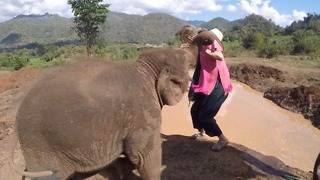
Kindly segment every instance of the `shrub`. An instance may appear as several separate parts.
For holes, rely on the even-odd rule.
[[[137,46],[132,44],[127,44],[122,45],[117,45],[103,46],[99,46],[95,48],[95,53],[97,56],[104,57],[108,59],[115,60],[126,60],[135,59],[138,57],[139,53]]]
[[[266,46],[266,47],[261,49],[261,50],[258,51],[258,57],[263,58],[274,58],[278,56],[279,54],[278,48],[275,46]]]
[[[320,37],[312,30],[299,30],[295,32],[294,31],[292,38],[294,46],[293,49],[292,53],[296,55],[303,54],[311,54],[317,52],[320,47]]]
[[[29,56],[27,51],[25,50],[19,50],[19,51],[11,53],[7,52],[2,54],[0,57],[0,66],[3,67],[11,68],[15,70],[17,70],[21,69],[21,68],[26,66],[26,65],[29,60]]]
[[[241,53],[242,55],[244,50],[245,50],[238,41],[233,41],[235,42],[230,42],[224,43],[224,48],[225,48],[224,52],[224,56],[227,57],[237,57],[241,56]]]
[[[242,43],[244,48],[245,47],[247,49],[255,50],[259,50],[263,48],[265,45],[265,37],[262,33],[258,32],[254,32],[247,35],[247,36],[243,38]]]

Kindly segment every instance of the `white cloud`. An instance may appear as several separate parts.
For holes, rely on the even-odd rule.
[[[234,4],[229,0],[200,0],[182,0],[178,1],[170,0],[104,0],[104,3],[112,4],[109,8],[111,11],[127,13],[128,14],[145,15],[154,12],[160,12],[170,14],[180,18],[189,14],[190,16],[195,15],[199,15],[203,12],[222,12],[225,8],[230,13],[236,13],[240,11],[244,15],[252,14],[252,13],[263,16],[268,19],[273,20],[276,24],[284,26],[289,24],[294,21],[303,19],[307,15],[304,12],[295,10],[290,14],[280,14],[275,8],[270,5],[271,0],[233,0],[238,2]],[[67,4],[67,0],[0,0],[0,22],[10,19],[20,14],[43,14],[47,12],[53,14],[57,14],[64,17],[72,17],[71,7]],[[219,3],[227,4],[225,3],[229,1],[229,5],[223,6]]]
[[[306,13],[302,11],[293,10],[292,20],[296,21],[297,20],[301,20],[308,15],[306,14],[308,13]]]
[[[67,0],[53,0],[55,1],[49,0],[1,0],[0,5],[0,22],[10,19],[18,15],[23,14],[43,14],[47,12],[51,13],[52,14],[57,14],[61,16],[67,17],[71,17],[72,15],[70,6],[67,4]]]
[[[256,3],[256,2],[252,0],[251,3],[246,0],[239,0],[238,6],[240,10],[241,10],[246,13],[250,14],[255,13],[253,14],[258,14],[259,10],[259,8]]]
[[[233,5],[229,5],[228,4],[227,9],[229,12],[233,12],[237,11],[237,7]]]
[[[219,11],[224,8],[220,5],[216,4],[215,0],[202,0],[200,4],[198,0],[186,0],[182,1],[164,0],[134,0],[136,1],[128,0],[123,1],[115,0],[109,0],[104,2],[111,4],[110,10],[118,12],[121,12],[129,14],[136,14],[143,15],[154,12],[161,12],[169,14],[178,16],[178,14],[183,13],[187,13],[196,14],[202,11]]]
[[[307,14],[305,12],[293,10],[292,14],[284,14],[280,13],[273,7],[269,5],[271,1],[272,0],[261,1],[263,0],[237,0],[239,1],[237,5],[244,13],[251,14],[253,13],[257,15],[260,15],[267,19],[271,19],[275,24],[283,26],[289,25],[294,21],[298,20],[302,20]]]
[[[181,13],[194,14],[198,14],[204,11],[221,11],[223,8],[223,6],[217,4],[215,0],[202,0],[200,4],[198,0],[185,0],[181,1],[165,0],[105,0],[102,2],[107,3],[112,5],[108,8],[112,11],[126,13],[128,14],[145,15],[149,13],[156,12],[161,12],[173,15],[181,18]],[[67,4],[67,0],[0,0],[0,22],[10,19],[18,15],[23,14],[43,14],[47,12],[53,14],[57,14],[61,16],[68,17],[72,17],[71,7]]]

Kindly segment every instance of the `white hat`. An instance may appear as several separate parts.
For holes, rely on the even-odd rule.
[[[209,31],[211,31],[221,42],[223,38],[223,34],[219,29],[215,28]]]

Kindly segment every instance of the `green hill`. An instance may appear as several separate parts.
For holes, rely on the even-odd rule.
[[[152,13],[144,16],[136,15],[130,15],[123,13],[112,12],[110,11],[107,16],[106,23],[101,30],[102,38],[107,44],[124,43],[131,43],[144,44],[149,43],[154,44],[158,44],[167,42],[174,37],[177,31],[184,25],[189,24],[208,29],[218,28],[228,36],[234,37],[225,39],[236,39],[245,32],[254,32],[258,31],[264,33],[262,34],[271,35],[284,30],[270,21],[260,16],[252,14],[242,19],[230,21],[220,17],[215,17],[211,20],[207,22],[201,21],[186,21],[164,13]],[[36,43],[63,45],[63,44],[78,43],[81,41],[76,34],[71,28],[74,24],[72,19],[46,13],[43,15],[21,15],[0,24],[0,50],[14,48],[33,47]]]
[[[76,33],[72,32],[70,28],[73,23],[70,19],[64,18],[57,15],[51,15],[47,13],[43,15],[30,15],[26,16],[22,15],[0,24],[0,47],[8,47],[28,44],[36,42],[41,43],[51,43],[60,41],[73,40],[77,38]]]
[[[174,37],[176,33],[183,25],[188,24],[183,20],[179,19],[173,16],[161,13],[154,13],[143,16],[135,15],[129,15],[122,13],[117,13],[113,12],[108,14],[107,21],[107,25],[102,33],[106,41],[112,43],[161,43],[165,42]]]
[[[183,25],[187,24],[187,22],[170,15],[159,13],[149,14],[144,16],[134,15],[128,15],[123,13],[109,12],[107,18],[106,22],[101,32],[104,40],[109,43],[163,43],[174,37],[176,33]],[[53,44],[59,42],[66,42],[79,40],[75,32],[71,30],[73,23],[72,19],[61,17],[57,15],[52,15],[47,13],[43,15],[20,15],[10,20],[0,24],[0,48],[8,48],[26,45],[33,43],[38,43]]]
[[[201,27],[205,28],[209,30],[214,28],[218,28],[219,29],[223,32],[232,30],[232,28],[234,25],[234,23],[227,20],[223,18],[219,17],[218,17],[216,18],[215,18],[207,22],[202,23],[200,26]]]

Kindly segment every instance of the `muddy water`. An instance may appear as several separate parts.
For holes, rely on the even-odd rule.
[[[243,145],[249,148],[257,151],[265,155],[277,157],[289,166],[298,168],[307,171],[312,171],[314,162],[320,150],[320,130],[313,127],[309,121],[304,119],[301,115],[284,110],[262,96],[262,94],[241,83],[233,82],[234,90],[230,95],[224,104],[216,117],[217,121],[224,133],[229,139],[232,142]],[[179,104],[171,107],[165,106],[163,110],[162,134],[179,134],[189,136],[196,132],[192,127],[187,97],[185,96]],[[213,138],[215,141],[217,138]]]

